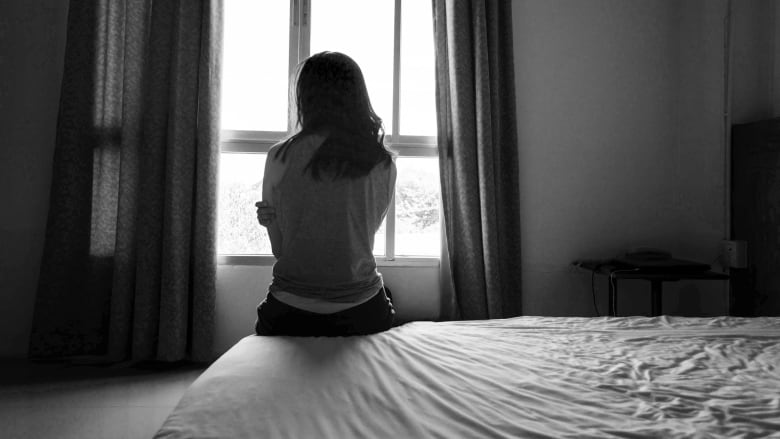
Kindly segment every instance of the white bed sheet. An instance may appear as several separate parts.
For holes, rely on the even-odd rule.
[[[780,318],[687,318],[662,317],[578,318],[526,317],[498,320],[455,322],[414,322],[374,336],[341,338],[245,337],[197,378],[159,431],[156,438],[436,438],[599,437],[780,437]]]

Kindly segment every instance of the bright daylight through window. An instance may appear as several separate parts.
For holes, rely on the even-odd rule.
[[[264,162],[270,146],[289,135],[292,125],[289,115],[288,90],[297,65],[311,54],[327,50],[342,52],[355,59],[363,71],[374,109],[383,120],[387,143],[397,154],[398,175],[394,201],[375,239],[374,253],[379,261],[413,257],[438,257],[440,250],[440,188],[436,141],[433,32],[431,2],[416,0],[292,0],[288,1],[225,0],[222,89],[222,135],[219,179],[218,252],[222,255],[271,255],[271,249],[266,230],[257,224],[254,203],[261,199]]]

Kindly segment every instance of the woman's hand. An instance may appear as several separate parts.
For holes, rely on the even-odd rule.
[[[275,209],[269,205],[268,201],[260,201],[255,203],[255,205],[257,208],[257,217],[258,221],[261,226],[268,227],[275,219]]]

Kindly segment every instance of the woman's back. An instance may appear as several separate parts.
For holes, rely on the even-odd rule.
[[[263,335],[327,335],[338,336],[371,334],[389,329],[393,322],[394,309],[384,290],[372,251],[375,234],[387,211],[395,185],[396,170],[391,153],[383,146],[384,132],[381,118],[373,111],[361,69],[351,58],[339,52],[321,52],[306,59],[299,67],[296,77],[295,98],[298,132],[269,152],[263,184],[263,201],[258,203],[258,221],[267,229],[277,261],[273,269],[274,278],[266,298],[258,307],[255,333]]]
[[[296,139],[286,147],[283,174],[272,190],[272,203],[276,211],[276,221],[283,237],[280,254],[274,268],[274,278],[270,291],[282,291],[304,297],[313,297],[332,302],[353,302],[369,296],[382,287],[382,278],[377,272],[373,251],[374,236],[386,213],[394,189],[396,170],[393,161],[378,164],[365,177],[331,179],[328,175],[316,180],[305,167],[323,140],[322,136],[308,135]]]

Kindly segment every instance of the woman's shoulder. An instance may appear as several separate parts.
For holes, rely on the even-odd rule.
[[[281,161],[282,157],[286,155],[286,151],[294,139],[292,138],[289,138],[282,140],[271,146],[268,152],[268,160],[273,161]]]
[[[288,155],[295,150],[294,156],[309,155],[321,145],[325,139],[324,135],[316,133],[300,133],[278,142],[271,147],[268,154],[269,159],[276,161],[285,161]]]

